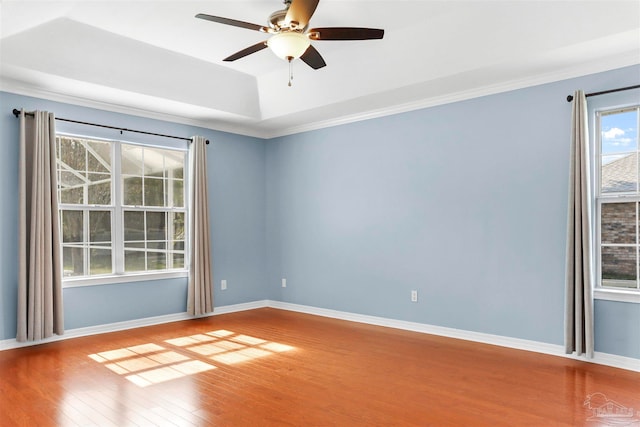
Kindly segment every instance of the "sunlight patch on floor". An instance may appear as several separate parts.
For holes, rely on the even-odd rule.
[[[167,343],[182,347],[187,350],[209,358],[209,359],[219,363],[231,365],[264,357],[274,354],[293,350],[294,347],[243,334],[235,334],[234,332],[226,330],[218,330],[201,334],[176,338],[164,341]]]
[[[87,355],[94,361],[102,364],[108,369],[140,387],[144,387],[208,371],[218,368],[208,361],[229,365],[234,365],[288,351],[294,350],[294,347],[226,330],[218,330],[205,333],[168,339],[161,345],[154,343],[149,343]],[[166,347],[167,346],[179,347],[179,352]],[[195,358],[205,357],[207,362]]]
[[[153,343],[140,345],[88,355],[92,360],[103,364],[106,368],[119,375],[123,375],[126,379],[139,386],[143,387],[195,374],[216,368],[215,366],[199,360],[193,360],[188,356]]]

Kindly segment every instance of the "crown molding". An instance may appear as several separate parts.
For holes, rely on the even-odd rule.
[[[503,82],[439,96],[431,97],[378,109],[336,118],[285,128],[278,132],[262,136],[267,139],[290,135],[341,125],[403,113],[472,99],[536,86],[613,70],[640,64],[640,57],[634,52],[629,52],[606,60],[593,61],[588,63],[558,70]]]
[[[36,88],[19,81],[0,77],[0,90],[8,92],[86,107],[199,127],[211,130],[224,132],[267,140],[280,137],[377,118],[423,109],[511,91],[536,86],[640,64],[640,58],[635,51],[626,53],[561,69],[551,72],[538,74],[526,77],[474,88],[440,96],[431,97],[378,109],[361,112],[334,118],[285,127],[276,132],[261,125],[259,121],[253,125],[232,123],[221,120],[214,123],[210,120],[196,119],[184,116],[89,99]]]
[[[100,101],[82,97],[46,90],[28,85],[23,82],[5,78],[0,75],[0,91],[3,91],[25,96],[34,97],[56,102],[71,104],[76,106],[99,109],[111,112],[125,114],[168,122],[176,123],[204,128],[211,130],[235,134],[264,139],[262,132],[257,131],[253,128],[242,125],[238,125],[230,123],[218,123],[212,124],[211,120],[205,120],[195,119],[185,116],[172,114],[108,102]]]

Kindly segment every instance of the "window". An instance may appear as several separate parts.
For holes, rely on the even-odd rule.
[[[185,200],[186,151],[138,145],[129,143],[63,135],[58,135],[56,144],[61,239],[62,243],[63,275],[65,279],[85,278],[185,270],[186,205]]]
[[[640,243],[639,230],[640,206],[638,124],[640,119],[640,105],[628,108],[596,112],[596,132],[599,148],[597,165],[598,169],[597,202],[597,261],[598,278],[597,285],[600,290],[639,291],[639,263]]]

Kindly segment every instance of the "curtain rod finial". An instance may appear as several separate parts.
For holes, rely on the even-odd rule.
[[[20,111],[19,110],[14,108],[12,112],[13,114],[16,118],[20,115]]]
[[[572,95],[568,95],[566,99],[567,99],[567,102],[572,102],[574,98]]]

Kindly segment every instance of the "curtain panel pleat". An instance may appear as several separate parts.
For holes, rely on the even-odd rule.
[[[592,200],[591,189],[587,103],[584,91],[575,91],[572,109],[570,172],[567,253],[565,307],[565,350],[567,354],[585,355],[592,358],[594,351],[594,335],[592,286],[593,280],[591,232],[592,234]]]
[[[191,220],[190,243],[191,247],[190,258],[187,303],[187,312],[191,315],[198,316],[213,312],[213,278],[211,260],[210,225],[209,220],[209,206],[207,184],[206,140],[202,137],[194,136],[190,148],[190,165],[191,181],[190,214]]]
[[[53,113],[36,111],[31,118],[21,111],[20,116],[19,200],[19,253],[17,325],[16,340],[20,342],[41,340],[55,334],[62,335],[64,331],[62,294],[62,270],[58,214],[55,144],[55,119]]]

